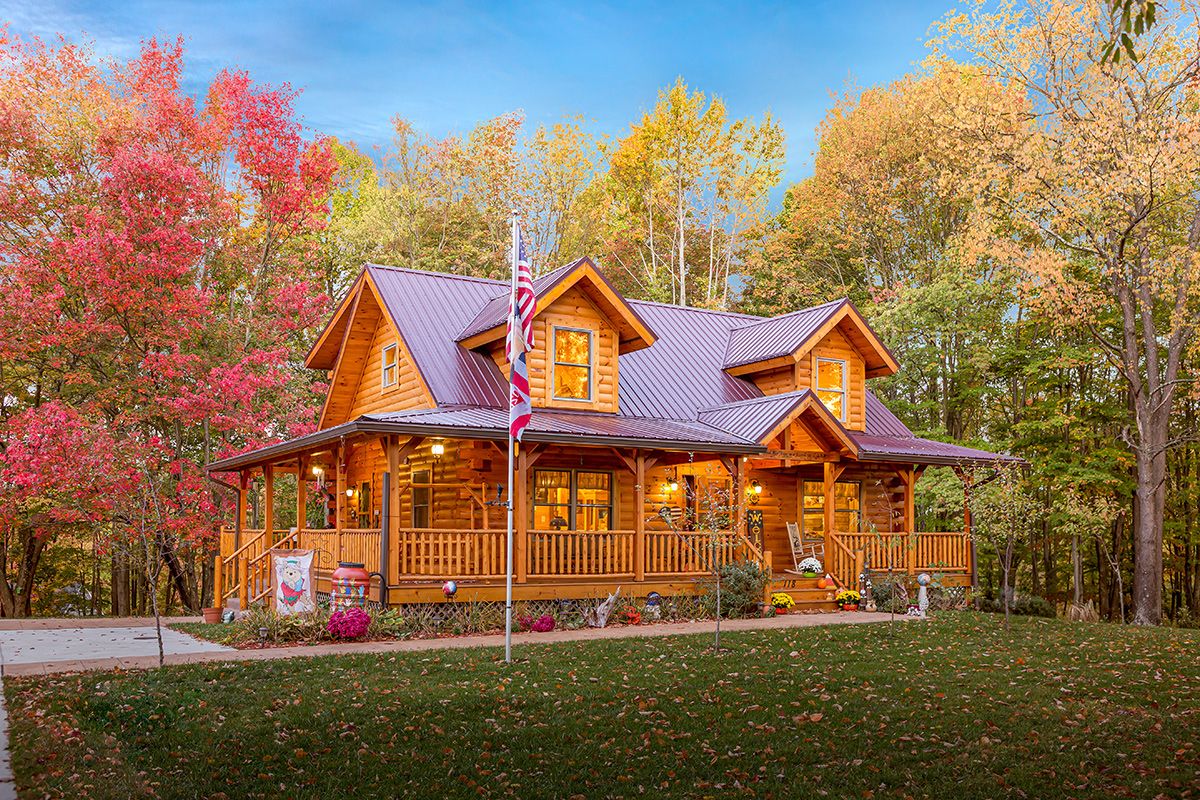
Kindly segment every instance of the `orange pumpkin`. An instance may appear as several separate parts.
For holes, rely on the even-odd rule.
[[[827,585],[826,579],[822,577],[818,581],[816,586],[820,589],[825,589]]]

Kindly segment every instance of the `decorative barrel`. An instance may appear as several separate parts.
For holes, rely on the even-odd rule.
[[[361,608],[365,606],[370,580],[369,574],[362,563],[339,562],[338,568],[332,573],[330,598],[331,610],[336,611],[351,608]]]

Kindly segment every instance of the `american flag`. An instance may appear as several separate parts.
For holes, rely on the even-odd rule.
[[[531,401],[526,359],[526,353],[533,348],[533,319],[536,303],[532,282],[531,269],[521,234],[517,227],[515,240],[514,267],[516,274],[516,284],[510,300],[510,309],[506,342],[506,354],[512,366],[510,380],[510,435],[519,441],[523,431],[531,420]]]

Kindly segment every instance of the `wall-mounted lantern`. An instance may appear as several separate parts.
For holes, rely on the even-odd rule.
[[[439,459],[445,454],[445,446],[443,442],[438,441],[431,444],[431,453],[435,459]]]

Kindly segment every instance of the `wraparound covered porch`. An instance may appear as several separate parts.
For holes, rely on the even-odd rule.
[[[602,596],[620,584],[626,594],[693,594],[717,564],[749,559],[770,566],[779,587],[802,593],[798,599],[824,605],[830,598],[811,581],[788,573],[796,564],[787,524],[796,525],[804,548],[816,548],[826,570],[845,585],[856,586],[864,568],[909,573],[936,571],[944,583],[966,585],[973,579],[973,561],[968,532],[914,532],[913,488],[922,468],[913,464],[846,462],[833,454],[678,450],[661,441],[573,442],[531,441],[521,447],[512,479],[515,490],[514,574],[517,599],[584,598]],[[327,574],[340,560],[362,563],[374,574],[373,597],[385,590],[389,604],[441,601],[444,580],[458,581],[460,599],[502,599],[505,573],[506,455],[502,441],[451,436],[452,431],[392,431],[354,424],[249,455],[236,464],[238,509],[234,524],[222,530],[217,572],[220,594],[247,607],[269,592],[269,549],[298,547],[318,551],[319,590],[328,590]]]

